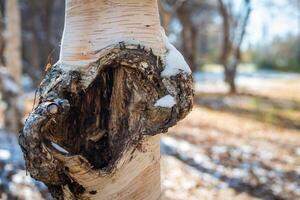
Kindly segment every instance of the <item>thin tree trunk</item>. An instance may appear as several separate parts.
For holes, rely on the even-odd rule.
[[[191,14],[191,11],[188,7],[188,3],[186,0],[178,9],[178,17],[182,25],[182,47],[183,53],[192,71],[196,71],[197,69],[196,56],[197,58],[197,38],[198,32],[197,28],[193,25]]]
[[[236,66],[232,66],[232,68],[230,69],[227,68],[226,72],[225,70],[225,79],[229,86],[229,93],[231,94],[235,94],[236,92],[236,85],[235,81],[236,71]]]
[[[7,103],[7,107],[5,113],[5,128],[13,132],[18,132],[20,127],[22,115],[22,106],[18,100],[21,90],[22,61],[21,60],[21,33],[20,12],[18,0],[7,0],[5,4],[6,29],[5,34],[5,50],[4,48],[5,63],[9,73],[0,73],[4,76],[1,77],[1,89],[4,94],[4,99]]]
[[[155,135],[166,131],[190,111],[192,104],[192,83],[190,74],[182,71],[175,75],[162,77],[161,73],[165,64],[166,54],[166,46],[159,22],[157,0],[113,0],[109,1],[97,0],[82,1],[78,0],[66,0],[66,10],[65,27],[63,36],[59,61],[48,72],[39,89],[39,103],[27,120],[20,136],[19,141],[25,157],[27,169],[33,177],[45,183],[53,196],[57,199],[98,199],[131,200],[155,200],[160,198],[160,164],[159,137]],[[173,100],[168,102],[169,106],[157,106],[158,100],[171,95]]]
[[[4,34],[5,30],[4,27],[5,27],[3,14],[1,10],[0,13],[0,65],[3,66],[4,66],[5,61],[4,58],[4,52],[5,42],[5,38]]]
[[[251,0],[245,0],[244,3],[245,8],[244,9],[245,15],[240,19],[235,20],[242,20],[241,27],[240,26],[241,31],[236,33],[232,30],[231,21],[233,16],[230,15],[228,9],[222,0],[218,0],[219,4],[219,10],[221,14],[223,21],[223,45],[220,60],[224,68],[225,82],[228,82],[230,90],[228,91],[231,93],[236,93],[236,86],[235,79],[237,71],[237,67],[240,62],[241,58],[241,46],[245,35],[246,29],[251,11],[250,4]],[[234,44],[234,38],[237,41]]]
[[[223,25],[222,23],[223,29],[223,40],[220,61],[224,68],[225,81],[228,82],[229,80],[230,73],[229,70],[228,62],[232,47],[230,39],[230,21],[228,12],[222,0],[218,0],[219,4],[219,8],[223,21]]]
[[[161,22],[162,26],[165,30],[166,33],[169,33],[169,28],[172,18],[173,13],[165,10],[162,4],[164,3],[161,0],[158,5],[159,5],[159,10]]]
[[[41,80],[42,68],[41,64],[42,56],[42,52],[39,48],[39,41],[38,43],[39,38],[38,33],[39,35],[39,31],[37,28],[36,22],[38,17],[37,12],[39,9],[36,4],[37,4],[36,0],[30,0],[32,1],[28,1],[28,16],[27,14],[28,22],[28,28],[30,33],[30,37],[29,42],[30,40],[30,46],[26,48],[28,48],[27,53],[25,50],[25,54],[28,54],[29,60],[28,58],[28,63],[24,63],[24,72],[30,76],[33,81],[34,85],[38,85]]]
[[[5,33],[6,38],[5,57],[6,65],[8,68],[15,82],[20,86],[21,82],[22,66],[21,55],[21,31],[20,12],[18,0],[7,0],[6,3],[5,13],[6,19],[6,35]]]

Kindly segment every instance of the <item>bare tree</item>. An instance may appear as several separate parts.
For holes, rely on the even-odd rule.
[[[241,60],[241,46],[243,42],[251,10],[250,0],[244,0],[240,11],[236,12],[231,1],[222,0],[218,0],[219,4],[219,9],[221,16],[223,20],[223,45],[220,60],[224,68],[225,81],[229,84],[230,88],[230,93],[235,93],[236,91],[235,77],[237,72],[237,67]]]
[[[168,35],[169,32],[169,28],[172,18],[173,18],[175,13],[174,14],[174,9],[172,7],[168,6],[168,5],[165,1],[161,0],[161,2],[160,0],[158,4],[159,6],[159,11],[161,23],[162,26],[165,30]]]
[[[184,55],[187,60],[188,63],[192,70],[192,71],[196,71],[197,67],[196,57],[197,55],[197,40],[198,32],[199,28],[197,27],[193,21],[192,16],[192,8],[193,4],[189,1],[184,1],[178,8],[177,10],[177,14],[178,18],[182,25],[182,48]]]
[[[21,82],[22,67],[21,54],[21,29],[20,14],[20,10],[18,0],[7,0],[6,3],[5,11],[6,23],[6,30],[5,34],[6,44],[4,55],[5,53],[5,59],[6,65],[11,73],[12,77],[13,77],[15,82],[20,86]]]
[[[52,195],[57,199],[119,199],[136,200],[140,199],[149,200],[160,199],[160,166],[159,137],[155,135],[166,131],[191,110],[192,104],[192,89],[191,72],[180,53],[170,44],[160,26],[157,0],[112,0],[108,1],[98,0],[66,0],[65,26],[61,46],[60,59],[47,73],[39,88],[39,102],[26,121],[25,125],[19,138],[26,162],[26,168],[35,179],[42,181],[47,185]]]
[[[19,97],[21,93],[21,77],[22,73],[21,48],[21,30],[20,13],[19,4],[17,0],[7,0],[5,3],[5,26],[4,39],[5,41],[4,56],[6,68],[2,66],[0,70],[0,78],[1,76],[0,87],[1,91],[3,100],[5,101],[7,106],[5,110],[5,128],[11,131],[17,133],[21,126],[22,112],[22,107]]]
[[[190,1],[182,0],[184,1],[170,0],[161,0],[160,3],[160,8],[161,18],[162,24],[167,32],[168,34],[171,20],[175,17],[179,17],[178,18],[182,26],[181,37],[181,48],[186,59],[192,71],[196,71],[197,67],[196,57],[197,55],[197,42],[198,28],[192,19],[193,15],[192,9],[195,4],[194,0]]]
[[[209,22],[211,17],[210,12],[215,8],[214,4],[210,1],[202,0],[179,0],[160,0],[160,7],[162,23],[166,30],[170,33],[169,28],[171,20],[176,18],[180,23],[182,27],[180,42],[182,51],[192,71],[197,71],[199,64],[199,53],[200,40],[204,41],[202,37],[205,23]]]
[[[4,59],[4,55],[5,39],[4,34],[5,28],[4,15],[3,17],[2,7],[5,7],[1,4],[4,3],[0,1],[0,65],[3,66],[4,66],[5,62]]]
[[[24,72],[30,76],[36,85],[40,82],[41,75],[44,70],[46,65],[57,59],[59,54],[59,42],[61,37],[63,26],[63,22],[62,18],[64,13],[64,1],[60,0],[46,0],[42,1],[38,0],[23,0],[22,3],[22,17],[28,19],[23,21],[22,25],[23,37],[23,54]]]

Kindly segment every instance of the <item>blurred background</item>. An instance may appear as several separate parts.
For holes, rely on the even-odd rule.
[[[161,143],[162,161],[162,178],[163,200],[181,200],[224,199],[233,200],[237,199],[292,200],[300,199],[300,16],[300,0],[161,0],[159,4],[162,25],[165,29],[171,42],[183,53],[193,72],[195,95],[195,107],[188,117],[162,137]],[[0,90],[1,94],[0,113],[0,199],[51,199],[45,186],[26,175],[23,158],[16,139],[17,134],[24,120],[33,107],[35,96],[35,90],[45,73],[45,69],[57,61],[64,21],[64,0],[0,0]]]

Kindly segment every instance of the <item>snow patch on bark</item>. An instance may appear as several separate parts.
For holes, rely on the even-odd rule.
[[[69,152],[59,145],[53,142],[51,142],[51,145],[58,151],[65,154],[68,154]]]
[[[191,72],[190,68],[185,60],[183,56],[170,42],[163,29],[163,27],[161,30],[164,43],[167,50],[165,63],[166,65],[164,70],[162,71],[161,76],[164,77],[169,77],[174,76],[180,73],[181,72],[183,72],[187,74],[191,74]]]
[[[167,95],[163,97],[156,101],[157,102],[153,105],[156,107],[160,107],[171,108],[176,104],[176,102],[175,98],[170,95]]]

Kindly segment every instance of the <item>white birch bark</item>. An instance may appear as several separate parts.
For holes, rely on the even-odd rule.
[[[159,56],[165,54],[165,49],[161,34],[157,0],[77,0],[66,0],[66,5],[65,26],[61,46],[60,58],[59,62],[67,65],[84,66],[100,58],[99,57],[107,48],[120,42],[124,42],[126,44],[139,44],[148,48],[152,48],[154,54]]]
[[[66,71],[69,66],[83,68],[90,63],[95,61],[113,45],[123,42],[128,45],[131,44],[138,44],[153,50],[154,54],[161,56],[165,53],[165,48],[161,34],[157,0],[112,0],[108,1],[100,0],[66,0],[65,26],[61,46],[59,63],[66,67]],[[106,177],[93,177],[89,175],[85,178],[86,183],[82,184],[87,187],[89,191],[101,191],[95,195],[91,195],[91,199],[113,199],[117,200],[121,199],[142,200],[155,200],[160,198],[160,158],[159,137],[157,136],[144,142],[145,152],[136,151],[130,161],[130,152],[129,150],[120,162],[113,174]],[[77,178],[82,180],[82,177]]]

